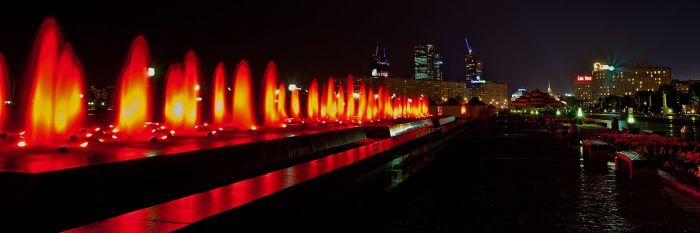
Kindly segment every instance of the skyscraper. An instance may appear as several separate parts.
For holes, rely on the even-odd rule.
[[[387,78],[389,75],[389,62],[388,58],[387,49],[385,48],[381,51],[383,51],[381,55],[379,53],[379,47],[377,46],[374,53],[372,62],[370,65],[370,70],[371,74],[370,75],[375,78],[384,77],[382,78]]]
[[[441,68],[443,62],[442,58],[439,53],[436,53],[435,46],[431,44],[425,45],[419,45],[415,46],[414,55],[415,79],[443,80],[444,77]]]
[[[480,83],[485,82],[480,78],[482,78],[483,66],[481,63],[473,53],[473,49],[469,43],[467,38],[465,38],[465,44],[467,49],[467,53],[465,59],[465,65],[466,73],[465,78],[468,83]]]

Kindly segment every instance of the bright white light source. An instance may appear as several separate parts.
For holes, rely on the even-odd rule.
[[[296,90],[297,88],[298,87],[294,84],[289,84],[288,89],[290,91]]]
[[[147,70],[147,73],[148,77],[154,77],[155,75],[155,69],[153,67],[149,67]]]

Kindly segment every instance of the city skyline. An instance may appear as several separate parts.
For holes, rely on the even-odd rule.
[[[145,34],[157,63],[168,64],[181,59],[187,50],[192,49],[202,58],[203,75],[212,75],[216,62],[224,61],[229,69],[241,58],[247,58],[255,70],[262,70],[268,60],[274,60],[279,64],[281,75],[303,80],[366,73],[368,55],[377,44],[390,50],[392,76],[412,77],[412,47],[418,44],[431,42],[438,46],[445,61],[444,69],[446,80],[457,81],[464,79],[464,58],[466,51],[463,38],[468,37],[481,61],[488,65],[486,79],[508,81],[511,85],[511,93],[517,86],[544,89],[550,79],[554,90],[558,92],[572,92],[571,80],[578,74],[590,73],[591,61],[600,59],[628,64],[642,61],[672,67],[674,80],[696,79],[700,73],[695,55],[700,49],[691,45],[700,38],[700,34],[691,30],[678,31],[674,28],[689,28],[700,20],[688,11],[694,8],[683,4],[656,4],[633,2],[607,2],[565,3],[555,2],[495,4],[491,3],[438,3],[424,5],[417,2],[383,2],[370,6],[362,2],[334,4],[313,1],[302,3],[281,3],[274,9],[261,4],[224,4],[215,10],[175,3],[164,5],[144,3],[140,11],[133,11],[127,6],[99,7],[55,3],[38,7],[26,5],[0,16],[0,27],[11,33],[0,39],[0,52],[5,53],[13,79],[23,75],[29,49],[40,21],[47,16],[54,16],[73,43],[78,57],[83,61],[89,79],[109,84],[116,78],[130,41],[137,34]],[[185,16],[205,11],[208,16],[192,19]],[[415,13],[424,11],[435,17],[417,17]],[[592,10],[604,17],[591,17]],[[119,18],[128,11],[128,18]],[[274,20],[265,15],[277,15]],[[350,17],[359,14],[366,17]]]

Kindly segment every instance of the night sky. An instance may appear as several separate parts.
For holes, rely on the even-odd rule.
[[[448,80],[463,80],[465,48],[463,38],[467,36],[484,65],[486,80],[508,80],[510,90],[523,85],[530,89],[545,88],[549,79],[555,91],[570,92],[574,75],[591,73],[593,59],[604,59],[620,64],[643,62],[671,66],[675,79],[700,79],[700,26],[700,16],[694,3],[676,3],[628,1],[541,1],[534,3],[491,1],[395,1],[373,2],[351,1],[313,1],[276,3],[269,1],[243,4],[234,2],[203,5],[201,0],[184,3],[164,3],[120,2],[109,5],[80,5],[4,6],[0,9],[0,50],[7,58],[13,78],[21,77],[33,39],[44,17],[55,15],[66,39],[72,43],[83,65],[90,84],[113,84],[121,68],[128,46],[136,34],[145,34],[155,63],[164,67],[170,63],[181,61],[187,49],[193,49],[199,55],[205,77],[211,77],[216,62],[224,60],[230,72],[240,59],[247,58],[253,67],[254,75],[260,77],[267,60],[277,61],[283,79],[289,82],[304,82],[310,79],[351,74],[366,74],[372,54],[376,45],[389,48],[392,75],[413,77],[412,50],[415,44],[429,42],[434,43],[445,58],[445,72]]]

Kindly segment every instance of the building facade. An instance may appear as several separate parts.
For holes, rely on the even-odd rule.
[[[671,85],[671,70],[669,67],[648,65],[637,65],[621,67],[616,67],[602,63],[596,61],[592,72],[593,94],[593,98],[596,99],[611,95],[619,96],[630,95],[634,95],[639,91],[653,91],[658,90],[661,85]]]
[[[508,91],[507,82],[503,81],[496,82],[484,81],[480,83],[472,83],[468,85],[468,98],[478,97],[482,102],[496,106],[501,107],[507,106],[508,102]]]
[[[589,75],[578,75],[574,81],[573,88],[574,86],[574,97],[582,102],[586,103],[590,103],[596,100],[598,98],[594,98],[593,90],[593,77]]]
[[[436,52],[434,45],[430,44],[420,45],[415,46],[414,55],[414,59],[415,79],[442,80],[444,79],[444,75],[441,68],[443,60],[439,53]]]
[[[387,49],[386,48],[382,49],[382,53],[380,55],[379,51],[379,47],[377,47],[373,56],[373,60],[370,64],[370,75],[375,78],[388,78],[389,76],[389,65],[390,65],[388,57]]]

